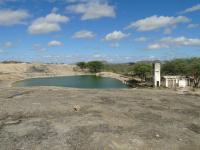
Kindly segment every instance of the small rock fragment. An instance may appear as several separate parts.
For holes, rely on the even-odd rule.
[[[74,111],[79,111],[80,110],[80,106],[78,105],[76,105],[73,107]]]
[[[156,137],[159,138],[161,136],[158,134],[156,134]]]
[[[182,141],[183,139],[182,138],[178,138],[178,141]]]
[[[15,121],[12,120],[10,121],[8,121],[3,124],[8,125],[18,124],[22,121],[20,120],[13,120]]]

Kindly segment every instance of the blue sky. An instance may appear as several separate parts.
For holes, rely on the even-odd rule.
[[[47,62],[72,63],[80,61],[101,60],[105,60],[112,63],[131,62],[141,60],[149,60],[160,59],[162,60],[183,57],[200,57],[200,0],[109,0],[0,0],[0,60],[17,60],[35,62]]]

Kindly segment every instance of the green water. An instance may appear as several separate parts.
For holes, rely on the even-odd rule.
[[[91,89],[94,88],[98,89],[111,88],[128,88],[128,86],[124,84],[120,81],[115,79],[103,77],[98,77],[94,75],[85,75],[81,76],[72,76],[58,77],[40,78],[29,79],[21,81],[14,83],[14,86],[22,87],[39,86],[54,86],[63,87],[82,88],[87,88]]]

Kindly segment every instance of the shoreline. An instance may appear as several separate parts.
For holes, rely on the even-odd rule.
[[[110,72],[102,72],[94,74],[90,73],[83,72],[79,70],[78,70],[76,65],[56,64],[25,64],[27,63],[19,64],[12,63],[10,64],[4,64],[0,63],[0,88],[9,87],[13,87],[13,84],[16,82],[28,79],[37,78],[59,77],[66,76],[86,75],[94,75],[98,76],[112,78],[120,81],[124,84],[127,84],[127,81],[130,79],[127,77],[123,76],[123,75]]]
[[[23,77],[19,79],[17,79],[10,81],[0,81],[4,83],[0,83],[1,86],[0,87],[13,87],[13,84],[17,82],[19,82],[25,80],[32,79],[43,78],[58,77],[73,76],[84,75],[88,75],[90,74],[79,73],[76,73],[72,74],[55,74],[51,75],[53,74],[49,75],[39,75],[30,77],[30,76]],[[4,86],[5,85],[7,86]]]
[[[80,69],[79,71],[76,65],[58,64],[41,64],[37,63],[29,64],[26,63],[18,64],[13,63],[7,64],[0,63],[0,87],[12,87],[12,84],[19,81],[28,79],[37,78],[60,77],[63,76],[88,75],[93,75],[115,79],[120,81],[124,84],[127,84],[127,82],[129,79],[129,77],[123,76],[123,75],[111,72],[100,72],[95,74],[83,72]]]
[[[115,73],[111,72],[100,72],[95,74],[97,75],[95,76],[106,77],[118,80],[122,82],[123,84],[127,84],[127,82],[129,79],[129,78],[120,74]]]
[[[25,80],[31,79],[44,78],[59,77],[75,76],[82,76],[89,75],[93,75],[101,77],[109,78],[118,80],[122,82],[123,84],[127,84],[124,82],[126,82],[125,78],[120,78],[121,75],[119,74],[114,73],[110,72],[106,72],[107,74],[102,75],[102,73],[106,73],[105,72],[95,73],[97,74],[88,73],[76,72],[72,74],[60,75],[54,75],[56,74],[52,75],[47,75],[43,76],[39,75],[41,76],[28,77],[25,77],[21,79],[13,81],[12,80],[9,84],[10,86],[8,87],[15,87],[13,84],[17,82],[19,82]],[[111,74],[114,75],[116,76],[110,76]]]
[[[61,73],[48,73],[50,74],[36,73],[31,74],[23,73],[19,74],[21,75],[14,73],[4,74],[0,74],[0,88],[13,87],[15,87],[12,85],[16,82],[18,82],[29,79],[43,78],[56,77],[72,76],[87,75],[95,75],[97,76],[110,78],[115,79],[120,81],[124,84],[126,84],[127,78],[123,78],[122,75],[110,72],[102,72],[94,74],[81,72],[77,72],[73,71],[75,72]]]
[[[76,66],[75,65],[57,64],[25,64],[27,63],[19,64],[4,64],[0,63],[0,86],[1,88],[6,87],[12,87],[12,84],[18,81],[34,78],[54,77],[59,76],[81,75],[83,75],[86,73],[80,72],[78,72],[74,70]]]

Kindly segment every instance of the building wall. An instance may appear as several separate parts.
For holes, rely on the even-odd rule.
[[[165,78],[163,84],[164,86],[169,88],[180,87],[184,88],[185,87],[189,86],[189,80],[185,78],[180,78],[173,76],[175,77],[170,76],[172,77]]]
[[[179,81],[179,87],[184,87],[188,86],[188,81],[186,79],[182,79],[180,80]]]
[[[169,88],[176,87],[178,83],[178,80],[176,79],[165,79],[165,86]]]
[[[155,63],[153,69],[154,67],[154,85],[155,87],[159,87],[161,84],[161,67],[160,63]]]

